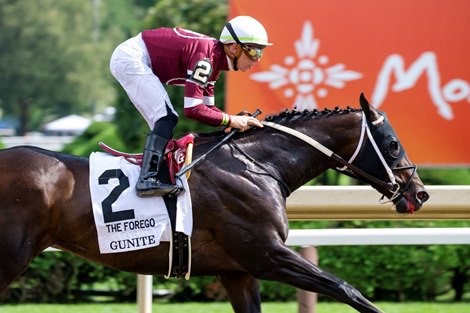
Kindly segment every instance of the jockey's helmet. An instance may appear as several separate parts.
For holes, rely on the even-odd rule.
[[[268,43],[268,38],[267,33],[263,25],[258,21],[252,17],[248,16],[237,16],[229,21],[223,29],[220,37],[220,41],[225,44],[235,43],[249,45],[254,45],[264,47],[272,45],[272,43]]]

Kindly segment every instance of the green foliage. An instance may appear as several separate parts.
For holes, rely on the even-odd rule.
[[[113,148],[118,150],[125,151],[126,147],[120,138],[118,137],[116,128],[117,126],[111,123],[103,122],[94,122],[83,134],[78,137],[71,143],[67,145],[63,148],[63,152],[70,154],[87,157],[92,153],[90,152],[103,151],[99,146],[99,142],[103,142]]]
[[[78,104],[83,105],[82,109],[91,109],[82,98],[88,94],[81,91],[77,74],[78,67],[87,64],[85,57],[90,54],[83,54],[84,49],[90,49],[82,38],[89,35],[83,22],[83,17],[90,15],[90,6],[82,6],[74,1],[67,0],[59,2],[49,0],[34,2],[22,0],[18,1],[5,1],[0,7],[2,11],[0,22],[0,41],[2,45],[0,52],[0,70],[1,74],[0,89],[1,100],[6,114],[21,116],[22,132],[26,131],[30,122],[31,111],[41,109],[45,113],[64,113],[67,108],[80,111]],[[55,112],[51,112],[51,102],[61,105],[54,107]],[[81,48],[77,50],[79,41],[82,41]],[[71,41],[72,37],[75,41],[75,46]]]
[[[2,302],[32,302],[55,301],[60,302],[64,300],[63,297],[68,293],[74,274],[74,267],[69,265],[79,262],[70,262],[72,256],[62,256],[53,253],[49,254],[43,254],[39,256],[31,263],[26,272],[17,279],[14,282],[1,298]]]
[[[296,299],[297,293],[297,289],[289,285],[284,284],[274,281],[260,281],[260,289],[261,297],[262,301],[266,302],[271,301],[292,301]]]
[[[57,305],[39,304],[35,304],[5,305],[1,307],[2,313],[58,313],[69,312],[92,313],[135,313],[138,309],[137,304],[133,303],[125,304],[117,304],[107,303],[105,304],[61,304]],[[399,303],[379,302],[375,304],[385,312],[390,313],[463,313],[468,311],[468,303],[439,303],[433,302]],[[234,313],[230,303],[226,302],[209,303],[191,302],[186,301],[185,303],[165,303],[157,302],[153,304],[154,312],[177,313],[185,312],[198,313]],[[293,313],[298,312],[298,306],[296,302],[264,302],[261,304],[262,312],[277,313]],[[339,303],[330,303],[320,300],[316,308],[316,312],[327,313],[357,313],[357,311],[345,304]]]
[[[166,285],[173,285],[173,287],[169,287],[174,291],[174,295],[169,298],[169,302],[185,302],[189,300],[202,302],[203,301],[216,301],[225,300],[226,298],[225,290],[223,288],[218,282],[215,277],[207,276],[203,277],[193,277],[189,280],[169,280]]]
[[[125,144],[127,148],[126,151],[133,152],[142,152],[143,146],[144,146],[145,134],[149,132],[149,127],[138,111],[131,102],[125,92],[120,85],[116,84],[119,89],[118,92],[118,96],[116,104],[116,111],[113,122],[116,126],[118,135]]]
[[[433,300],[436,295],[450,291],[449,283],[452,273],[446,270],[446,262],[450,257],[438,258],[432,253],[437,247],[415,246],[379,246],[347,247],[323,247],[319,250],[323,269],[332,272],[346,280],[372,298],[382,300]]]
[[[419,169],[419,175],[425,184],[430,185],[470,185],[470,168],[426,168],[424,169]]]
[[[352,178],[332,169],[329,169],[306,184],[307,185],[336,185],[343,186],[359,184],[360,182]]]
[[[92,290],[96,287],[97,282],[107,282],[106,287],[107,291],[114,292],[109,298],[115,301],[135,301],[136,283],[136,275],[132,273],[120,272],[76,257],[70,254],[61,252],[49,252],[41,254],[32,261],[26,272],[13,282],[13,283],[0,298],[0,303],[25,303],[29,302],[42,303],[67,303],[81,301],[90,301],[87,291]]]
[[[156,3],[154,7],[150,9],[145,21],[145,25],[149,28],[166,27],[180,27],[185,28],[211,36],[215,38],[218,38],[226,21],[228,8],[226,0],[194,0],[190,2],[175,0],[161,0]]]
[[[136,29],[135,25],[138,17],[142,18],[144,14],[143,8],[135,12],[133,2],[124,0],[79,1],[71,0],[48,0],[34,1],[20,0],[14,1],[0,0],[0,102],[5,116],[15,118],[20,121],[20,133],[39,129],[44,122],[69,114],[97,113],[112,102],[115,96],[111,76],[108,69],[109,59],[115,45]]]

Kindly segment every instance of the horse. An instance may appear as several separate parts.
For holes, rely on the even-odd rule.
[[[340,108],[299,112],[294,110],[266,117],[263,122],[266,126],[238,133],[227,143],[206,156],[205,161],[193,168],[189,181],[194,219],[191,250],[191,276],[216,276],[226,292],[235,313],[261,312],[259,285],[260,280],[278,281],[304,290],[319,293],[355,308],[359,312],[374,313],[382,311],[348,283],[313,264],[285,245],[289,230],[286,209],[286,197],[293,191],[329,169],[335,169],[369,184],[395,205],[397,213],[411,213],[420,209],[429,196],[384,112],[374,109],[361,93],[360,104],[362,109]],[[28,266],[32,259],[48,247],[54,247],[118,270],[153,275],[167,274],[169,242],[161,242],[157,247],[114,254],[101,254],[99,250],[89,187],[89,160],[85,158],[29,146],[21,146],[0,150],[0,293]],[[201,156],[226,135],[223,131],[195,138],[194,157]]]

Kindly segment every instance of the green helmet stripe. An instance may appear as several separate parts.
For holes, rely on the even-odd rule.
[[[265,41],[259,38],[249,37],[239,37],[239,40],[242,42],[262,43],[265,43]],[[233,37],[229,35],[224,35],[226,36],[221,36],[220,39],[229,40],[233,40],[235,41]]]

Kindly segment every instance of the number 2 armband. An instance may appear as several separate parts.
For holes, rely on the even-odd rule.
[[[200,60],[196,63],[195,67],[192,72],[189,76],[189,80],[198,84],[204,87],[208,86],[209,79],[212,72],[212,66],[208,59],[202,59],[204,60]]]

